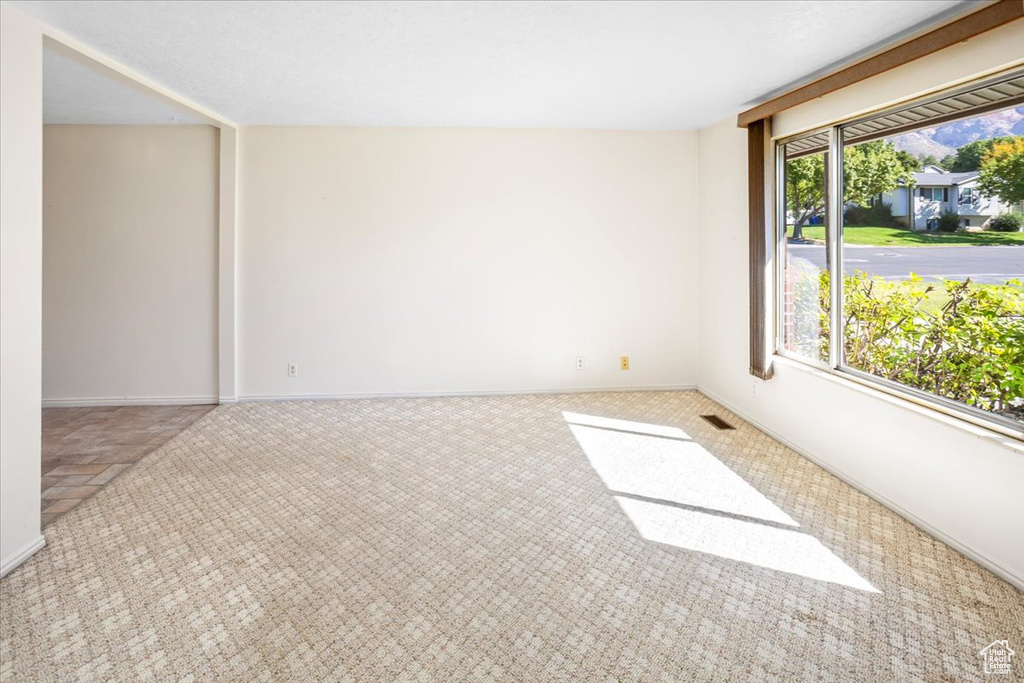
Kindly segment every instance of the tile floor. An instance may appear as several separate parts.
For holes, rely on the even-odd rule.
[[[136,406],[116,407],[48,408],[42,411],[42,522],[44,526],[83,501],[147,454],[164,444],[215,406],[209,405],[188,406]]]

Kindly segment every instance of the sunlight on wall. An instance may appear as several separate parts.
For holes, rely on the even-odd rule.
[[[798,531],[799,524],[679,428],[562,412],[566,421],[595,471],[643,538],[664,544],[877,593],[871,585],[811,535]]]

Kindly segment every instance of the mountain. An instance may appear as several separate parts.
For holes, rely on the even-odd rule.
[[[954,148],[934,140],[935,128],[918,131],[897,136],[891,139],[897,149],[906,151],[919,158],[929,154],[940,160],[950,154],[956,153]]]
[[[932,155],[939,159],[954,153],[958,147],[974,141],[1009,135],[1024,135],[1024,106],[957,121],[897,136],[891,139],[897,148],[908,152],[916,156]]]

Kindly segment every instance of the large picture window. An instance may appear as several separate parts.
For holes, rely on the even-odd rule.
[[[868,117],[776,141],[776,222],[778,243],[776,353],[830,369],[1019,437],[1024,437],[1024,231],[1024,77],[1016,73]]]

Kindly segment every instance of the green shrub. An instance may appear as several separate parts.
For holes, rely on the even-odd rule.
[[[1024,213],[1013,211],[1007,213],[1001,214],[991,219],[988,226],[990,230],[1002,232],[1019,232],[1024,226]]]
[[[868,222],[868,225],[886,227],[894,227],[898,225],[898,222],[893,215],[892,210],[892,204],[881,202],[867,208],[865,217]]]
[[[944,211],[938,219],[937,230],[941,232],[957,232],[960,228],[960,218],[957,213],[950,211]]]
[[[1003,285],[973,285],[970,280],[926,284],[917,276],[906,282],[885,282],[860,272],[844,278],[844,363],[859,370],[908,386],[1019,420],[1024,421],[1024,292],[1020,281],[1012,280]],[[823,337],[827,340],[829,323],[828,272],[821,273],[819,310]],[[936,315],[921,310],[922,301],[937,288],[944,288],[948,300]],[[821,351],[821,359],[828,361],[827,341]]]
[[[899,223],[892,213],[892,204],[881,202],[867,207],[856,205],[848,206],[844,212],[844,225],[855,226],[897,227]]]
[[[866,213],[866,208],[858,205],[849,205],[844,212],[844,225],[859,226],[868,225],[865,221]]]

